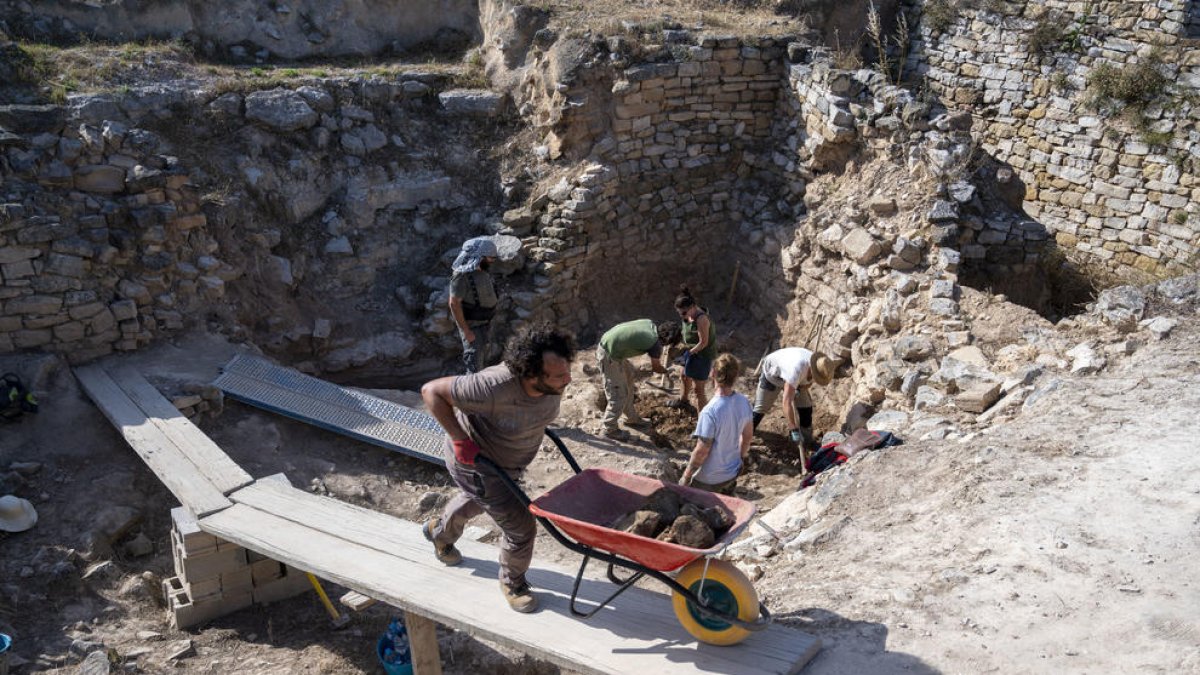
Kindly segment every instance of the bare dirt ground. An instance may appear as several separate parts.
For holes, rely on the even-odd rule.
[[[1056,374],[1062,384],[1011,422],[983,428],[956,440],[918,441],[865,454],[824,475],[813,491],[838,486],[838,495],[811,526],[824,534],[794,550],[774,550],[759,562],[755,587],[779,620],[820,637],[825,647],[805,672],[831,674],[921,672],[1200,672],[1200,534],[1200,459],[1192,449],[1200,398],[1200,322],[1190,316],[1163,342],[1152,342],[1093,377]],[[35,529],[1,537],[0,630],[14,636],[14,672],[76,672],[83,653],[103,644],[113,661],[131,671],[200,673],[378,672],[372,649],[390,614],[384,606],[358,614],[350,628],[334,633],[313,594],[227,616],[197,630],[173,631],[156,595],[157,579],[171,574],[168,511],[175,501],[78,390],[67,369],[48,358],[21,364],[41,372],[43,413],[0,428],[0,462],[4,491],[32,499],[41,517]],[[441,469],[233,403],[202,427],[255,477],[283,471],[294,484],[414,521],[424,520],[450,492]],[[582,464],[662,476],[677,475],[689,449],[690,415],[661,407],[668,394],[644,381],[639,408],[659,425],[654,437],[638,433],[628,445],[596,440],[590,433],[598,419],[593,398],[600,380],[584,350],[563,406],[562,433]],[[201,335],[131,359],[160,383],[209,380],[236,347]],[[796,490],[798,465],[769,423],[739,493],[768,511]],[[558,669],[448,630],[440,638],[446,673],[553,673]],[[568,466],[548,447],[528,473],[527,490],[536,495],[567,477]],[[576,557],[542,535],[537,555],[572,565]],[[125,545],[141,533],[153,542],[153,554],[131,557]],[[486,542],[495,536],[484,518],[475,534]],[[412,392],[376,392],[412,404]],[[187,639],[193,649],[180,659],[168,659]]]

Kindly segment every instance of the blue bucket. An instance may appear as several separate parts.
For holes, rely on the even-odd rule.
[[[7,675],[9,670],[9,657],[12,640],[10,636],[0,633],[0,675]]]
[[[413,668],[411,663],[387,663],[384,659],[385,650],[394,647],[389,636],[385,634],[378,639],[377,646],[377,657],[385,672],[389,675],[413,675]]]

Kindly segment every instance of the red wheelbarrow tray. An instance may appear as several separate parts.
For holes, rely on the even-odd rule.
[[[757,508],[753,503],[737,498],[604,468],[590,468],[579,473],[534,500],[529,507],[534,515],[548,519],[563,532],[581,544],[622,556],[636,563],[657,571],[673,571],[702,556],[718,553],[736,538],[755,514]],[[733,514],[734,522],[727,532],[709,549],[697,549],[617,530],[607,527],[620,517],[642,506],[648,496],[663,486],[682,495],[689,501],[705,507],[723,505]]]

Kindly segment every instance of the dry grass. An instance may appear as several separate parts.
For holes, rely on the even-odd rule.
[[[773,0],[606,0],[594,2],[584,2],[576,0],[535,0],[531,4],[552,12],[552,24],[569,27],[571,33],[580,35],[589,32],[611,35],[625,33],[623,23],[637,24],[642,31],[652,32],[668,25],[677,25],[683,29],[710,32],[724,30],[734,33],[762,35],[794,33],[798,25],[793,18],[776,13],[775,7],[778,3]]]

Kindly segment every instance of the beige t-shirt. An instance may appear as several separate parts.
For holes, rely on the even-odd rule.
[[[505,469],[521,471],[535,458],[544,435],[544,428],[554,421],[558,414],[561,397],[554,395],[532,397],[526,394],[519,380],[504,363],[481,370],[477,374],[459,376],[452,382],[451,391],[456,416],[460,424],[481,448],[481,453]],[[448,459],[452,457],[452,447],[447,439]]]

